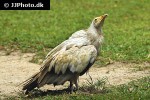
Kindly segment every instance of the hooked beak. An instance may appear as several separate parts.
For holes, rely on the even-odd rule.
[[[109,14],[105,14],[101,16],[100,16],[103,21],[108,15]]]
[[[95,18],[95,22],[94,23],[96,28],[98,29],[102,27],[104,23],[105,18],[109,15],[107,14],[105,14],[101,16]]]
[[[105,14],[99,17],[100,18],[100,22],[101,26],[103,26],[105,18],[109,15],[107,14]]]

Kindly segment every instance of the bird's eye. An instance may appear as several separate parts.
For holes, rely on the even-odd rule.
[[[95,19],[95,23],[97,20],[98,19]]]

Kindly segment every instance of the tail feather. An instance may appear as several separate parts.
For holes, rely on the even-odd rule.
[[[41,82],[40,84],[39,82],[39,85],[40,87],[44,85],[45,84],[53,84],[53,81],[59,76],[56,74],[51,74],[47,73]]]
[[[59,76],[56,74],[52,75],[51,76],[48,80],[47,83],[49,84],[53,84],[53,81]]]
[[[53,74],[47,73],[41,82],[42,83],[37,82],[39,83],[39,87],[44,86],[42,85],[48,84],[61,85],[65,83],[65,82],[70,80],[73,76],[73,75],[69,73],[70,74],[63,74],[57,75],[59,74]]]
[[[55,79],[53,83],[56,85],[61,85],[65,83],[66,81],[70,81],[68,80],[72,78],[72,75],[70,74],[63,74],[65,75],[60,75],[59,77]]]
[[[74,74],[69,71],[69,72],[64,74],[60,74],[52,73],[53,72],[49,73],[49,72],[44,75],[44,78],[43,75],[41,72],[39,72],[35,74],[31,77],[22,83],[23,88],[21,89],[24,90],[25,90],[25,94],[29,94],[27,93],[37,87],[39,87],[37,88],[41,87],[46,84],[53,84],[54,86],[57,85],[62,85],[67,81],[68,81],[74,77]],[[40,77],[42,76],[43,78]]]
[[[26,90],[25,94],[26,94],[30,91],[34,89],[36,87],[38,87],[38,82],[37,84],[38,81],[39,73],[37,73],[34,75],[33,76],[22,83],[23,85],[23,86],[22,90]]]

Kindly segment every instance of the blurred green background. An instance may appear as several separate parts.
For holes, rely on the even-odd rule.
[[[150,61],[150,10],[149,3],[150,5],[150,0],[79,0],[51,0],[51,10],[45,11],[0,11],[0,45],[1,49],[5,49],[8,53],[12,51],[19,50],[23,52],[33,52],[37,54],[37,59],[42,58],[42,60],[49,51],[49,49],[53,48],[69,37],[73,33],[78,30],[88,28],[93,18],[101,15],[107,13],[109,15],[105,22],[103,29],[105,40],[101,52],[101,57],[107,60],[109,59],[117,61],[140,62],[146,61]]]
[[[52,49],[63,41],[69,38],[70,35],[76,31],[88,28],[93,18],[101,15],[107,13],[109,15],[105,22],[103,29],[105,40],[102,46],[101,54],[100,59],[96,63],[101,65],[106,64],[110,61],[134,62],[138,63],[143,62],[150,62],[150,4],[150,0],[51,0],[51,10],[43,11],[0,11],[0,50],[5,50],[9,54],[14,51],[19,50],[23,52],[32,52],[37,54],[32,61],[37,63],[39,59],[44,59],[45,55]],[[106,87],[107,93],[90,94],[79,93],[70,95],[70,94],[43,96],[45,97],[40,96],[34,99],[53,99],[58,100],[62,99],[67,100],[92,100],[117,100],[149,100],[150,86],[150,77],[146,77],[134,82],[130,82],[129,84],[125,85],[118,86],[112,87]],[[18,99],[28,99],[21,96],[17,98]],[[10,97],[11,100],[14,98]]]

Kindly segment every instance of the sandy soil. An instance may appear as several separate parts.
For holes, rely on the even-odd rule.
[[[40,67],[40,65],[29,62],[35,54],[31,53],[26,53],[14,52],[9,55],[6,55],[4,51],[0,51],[0,97],[5,95],[9,96],[10,95],[17,95],[19,91],[20,92],[21,92],[21,88],[19,85],[19,84],[38,71],[39,71]],[[134,64],[136,63],[127,63],[115,62],[111,64],[104,67],[96,68],[99,66],[95,64],[90,70],[89,73],[93,80],[95,81],[100,78],[107,77],[108,81],[107,85],[108,84],[113,85],[117,85],[127,83],[132,80],[147,76],[150,76],[150,68],[147,67],[150,67],[150,63]],[[80,86],[88,81],[86,80],[89,79],[89,75],[85,74],[86,75],[81,76],[79,80],[79,82]],[[57,89],[65,87],[67,87],[67,85],[63,86],[58,86],[54,88],[52,85],[48,85],[50,86],[45,86],[44,89]]]

